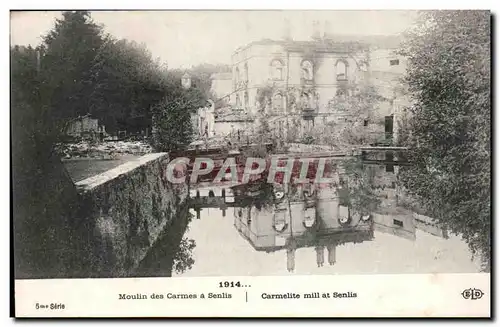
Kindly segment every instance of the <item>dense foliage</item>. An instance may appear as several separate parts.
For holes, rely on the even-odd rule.
[[[69,121],[79,116],[90,114],[106,127],[106,131],[113,135],[120,131],[135,133],[152,129],[153,108],[165,110],[169,116],[168,121],[155,120],[160,124],[157,129],[158,134],[167,131],[169,135],[162,138],[172,138],[172,132],[189,126],[190,118],[187,113],[192,113],[200,106],[204,106],[207,97],[206,88],[195,88],[198,92],[182,89],[179,76],[168,71],[165,66],[154,60],[145,46],[126,40],[118,40],[109,35],[104,34],[103,27],[94,23],[89,13],[84,10],[74,12],[64,12],[62,18],[57,20],[54,27],[44,38],[44,43],[35,49],[16,46],[11,49],[13,84],[13,92],[24,93],[23,100],[35,107],[39,113],[35,120],[45,126],[41,129],[54,135],[49,143],[59,140]],[[183,144],[189,143],[189,130],[182,130],[177,138],[170,140],[170,143],[179,141]],[[158,143],[154,145],[163,148]]]
[[[196,242],[194,240],[184,237],[180,242],[175,253],[173,260],[172,266],[172,270],[176,272],[177,274],[181,274],[191,269],[195,262],[192,255],[193,250],[196,246]]]
[[[166,151],[177,150],[191,143],[194,134],[191,116],[198,108],[206,106],[207,102],[201,89],[191,88],[187,90],[182,88],[179,80],[166,79],[165,83],[169,91],[163,100],[152,107],[153,123],[153,133],[152,144],[156,151]]]
[[[411,131],[405,142],[410,148],[409,159],[414,163],[411,167],[401,170],[401,178],[404,185],[426,210],[442,224],[465,239],[473,252],[482,256],[485,271],[489,269],[491,241],[491,159],[490,46],[490,13],[485,11],[436,11],[422,14],[421,23],[411,32],[402,52],[410,59],[406,80],[413,98],[407,129]]]
[[[343,143],[347,145],[367,145],[379,142],[385,138],[383,122],[375,114],[378,110],[381,102],[389,100],[381,96],[376,88],[372,85],[361,85],[358,91],[344,100],[340,99],[338,105],[342,107],[347,112],[351,113],[353,120],[341,129],[340,137],[337,143]]]
[[[141,131],[155,129],[153,144],[157,150],[168,150],[188,144],[192,136],[191,113],[206,103],[204,93],[196,88],[185,90],[174,74],[170,74],[159,62],[154,60],[144,46],[125,40],[117,40],[103,33],[103,28],[95,23],[87,11],[64,12],[61,19],[57,19],[53,28],[43,39],[42,45],[35,47],[11,46],[11,104],[12,130],[13,202],[16,261],[16,276],[58,277],[65,274],[64,268],[74,271],[85,267],[69,267],[80,259],[80,253],[75,251],[89,252],[82,248],[72,248],[76,243],[76,231],[84,230],[82,239],[88,241],[86,233],[93,231],[79,216],[81,207],[76,188],[54,150],[55,145],[63,140],[68,123],[79,116],[90,114],[112,134],[121,130],[133,133]]]

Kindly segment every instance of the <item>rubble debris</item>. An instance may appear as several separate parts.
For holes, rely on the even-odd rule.
[[[84,158],[107,159],[114,159],[123,155],[142,155],[153,152],[150,145],[142,141],[117,141],[96,143],[85,141],[81,141],[76,143],[68,143],[58,144],[56,147],[56,152],[64,159]]]

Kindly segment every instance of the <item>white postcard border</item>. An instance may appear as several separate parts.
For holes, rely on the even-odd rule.
[[[60,279],[16,280],[16,316],[21,317],[489,317],[491,296],[490,287],[490,274],[476,273],[472,274],[422,274],[366,275],[299,276],[263,277],[136,278],[102,279]]]

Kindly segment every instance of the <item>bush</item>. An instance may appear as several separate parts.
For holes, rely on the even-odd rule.
[[[315,138],[311,135],[306,135],[301,139],[300,143],[307,144],[314,144],[315,142]]]

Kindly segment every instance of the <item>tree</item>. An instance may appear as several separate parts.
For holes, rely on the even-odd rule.
[[[163,100],[167,91],[164,84],[166,69],[153,60],[150,53],[143,44],[139,44],[125,40],[115,40],[108,36],[105,44],[96,58],[93,65],[92,80],[94,87],[92,98],[91,113],[105,125],[108,132],[113,133],[119,130],[124,130],[136,133],[152,127],[152,121],[151,108]]]
[[[63,12],[63,19],[57,19],[54,27],[44,38],[40,67],[40,72],[43,83],[39,100],[50,108],[50,115],[53,120],[60,121],[63,125],[66,119],[89,113],[90,101],[94,88],[91,74],[95,59],[104,44],[104,39],[102,33],[102,27],[93,22],[89,12],[85,11]]]
[[[192,266],[195,262],[192,256],[192,250],[196,247],[196,243],[194,240],[184,237],[180,242],[175,253],[173,258],[172,269],[174,271],[178,274],[181,274],[192,268]]]
[[[103,27],[94,23],[88,11],[63,12],[63,18],[57,20],[53,29],[45,36],[43,45],[40,49],[39,96],[36,103],[47,110],[47,114],[57,125],[56,129],[59,133],[64,131],[66,124],[70,119],[89,113],[100,120],[108,132],[114,133],[120,130],[136,133],[152,127],[152,107],[163,101],[168,91],[166,81],[166,67],[154,60],[144,44],[138,44],[134,41],[118,40],[109,35],[104,35]]]
[[[258,106],[257,111],[255,136],[257,140],[257,142],[262,143],[269,142],[272,138],[272,132],[268,122],[269,118],[267,111],[267,109],[271,102],[271,99],[274,93],[275,89],[273,86],[267,86],[258,89],[257,92],[256,101]]]
[[[167,78],[164,83],[166,94],[163,100],[152,108],[153,124],[153,133],[152,146],[157,151],[169,151],[181,149],[191,143],[194,134],[191,115],[195,113],[197,109],[208,105],[207,100],[204,94],[201,90],[196,88],[184,89],[181,85],[181,81],[174,77]]]
[[[57,135],[54,122],[48,114],[48,106],[40,101],[43,87],[37,67],[37,52],[40,48],[24,47],[12,47],[11,52],[11,115],[12,175],[13,235],[15,258],[14,266],[16,278],[64,277],[69,268],[69,260],[75,255],[71,244],[74,240],[71,226],[76,221],[75,214],[78,210],[78,201],[76,188],[66,173],[59,159],[51,150]]]
[[[231,66],[227,65],[219,64],[215,64],[203,63],[198,65],[193,66],[189,69],[185,70],[179,69],[173,69],[168,72],[173,75],[175,75],[179,80],[187,72],[191,78],[192,87],[200,90],[204,95],[208,99],[214,101],[217,109],[223,107],[227,104],[228,99],[224,97],[220,100],[212,90],[212,75],[216,73],[224,73],[231,72]]]
[[[60,277],[78,269],[78,260],[82,260],[82,254],[77,250],[83,248],[79,241],[77,222],[80,209],[77,190],[57,155],[53,150],[55,144],[61,139],[67,119],[88,112],[89,99],[93,88],[90,82],[90,69],[97,50],[102,44],[101,28],[93,23],[88,12],[63,12],[63,18],[57,20],[55,26],[44,39],[43,44],[35,48],[15,46],[11,48],[11,98],[13,175],[14,237],[16,256],[16,278]]]
[[[422,13],[420,22],[408,35],[408,40],[401,51],[409,60],[406,80],[413,99],[408,128],[411,132],[406,138],[406,145],[410,148],[408,156],[413,165],[401,170],[401,181],[408,190],[439,223],[453,232],[461,235],[469,245],[473,253],[481,256],[484,270],[489,270],[491,241],[491,204],[490,165],[491,161],[490,100],[490,13],[486,11],[434,11]]]
[[[51,277],[62,276],[81,262],[86,255],[85,246],[91,222],[86,219],[85,207],[81,207],[76,188],[54,150],[55,145],[61,141],[68,121],[73,118],[90,112],[101,119],[113,129],[135,130],[151,125],[152,118],[156,115],[156,149],[169,151],[189,143],[192,136],[191,114],[196,109],[206,105],[206,99],[198,89],[183,90],[179,80],[167,74],[165,68],[151,58],[150,54],[143,45],[102,35],[102,28],[93,22],[88,12],[63,12],[63,18],[57,20],[53,29],[47,34],[42,45],[36,48],[15,46],[11,48],[11,93],[13,174],[14,232],[16,255],[16,276]]]

